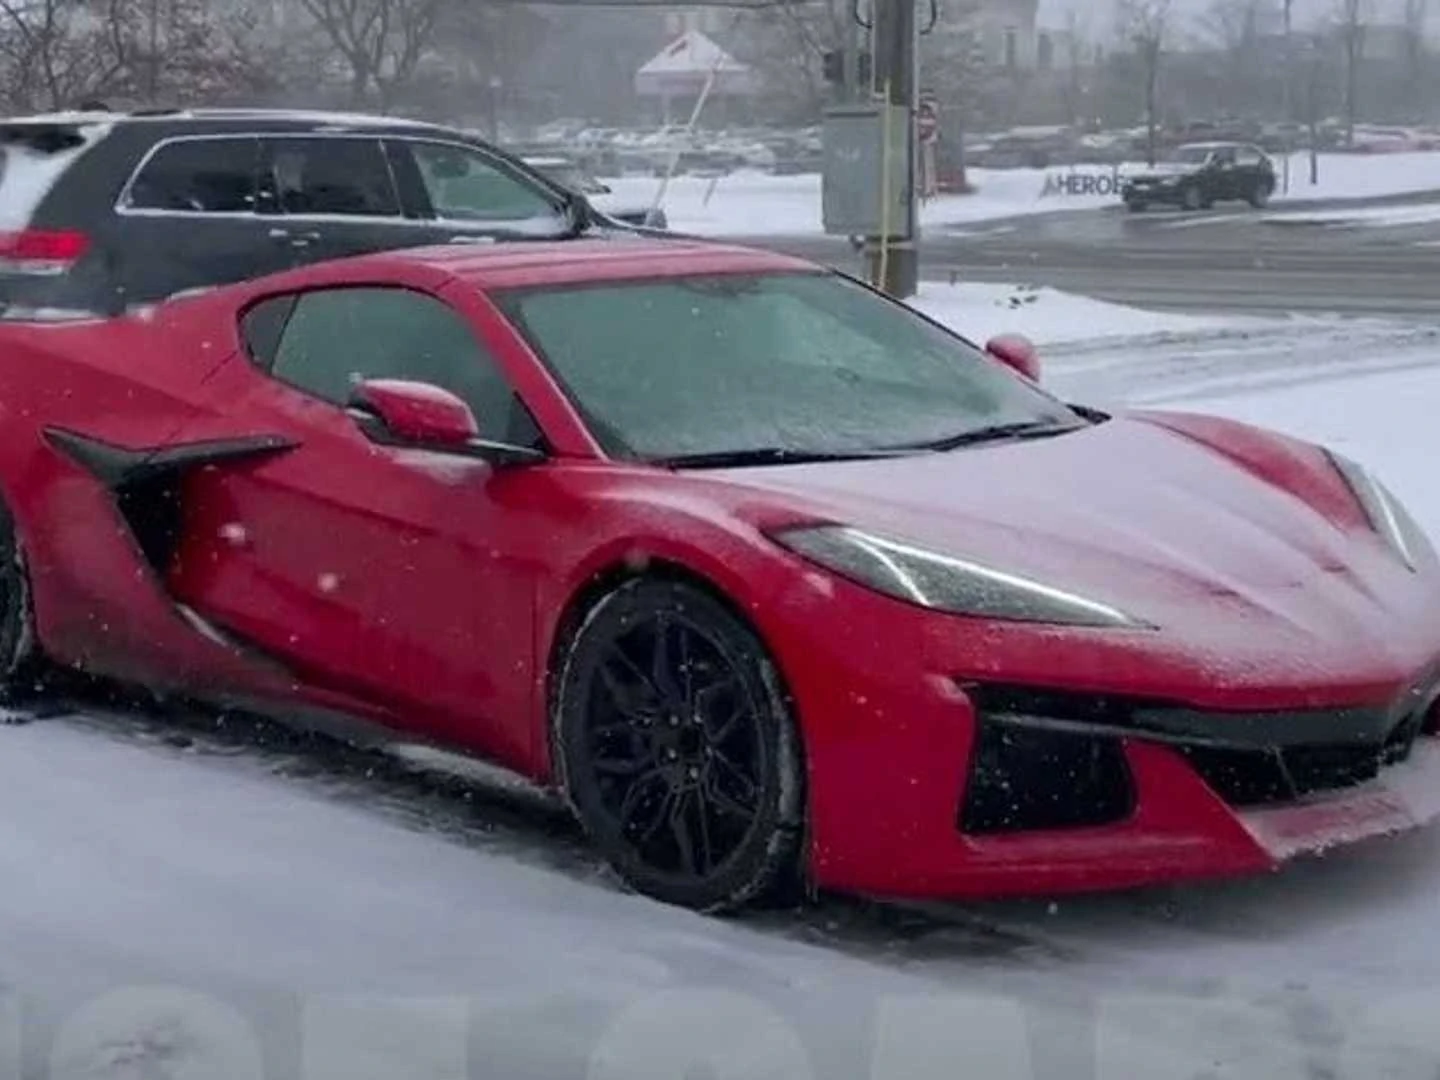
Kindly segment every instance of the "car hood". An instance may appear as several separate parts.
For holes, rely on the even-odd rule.
[[[1269,617],[1306,632],[1371,629],[1378,617],[1419,601],[1413,576],[1364,525],[1332,520],[1321,508],[1266,479],[1254,466],[1158,421],[1121,417],[1080,431],[1044,439],[997,443],[927,456],[728,471],[726,481],[784,496],[804,517],[854,526],[1084,595],[1163,627],[1191,621],[1202,608],[1244,618]],[[1338,479],[1309,477],[1336,498]],[[1277,440],[1276,456],[1295,469],[1298,461]],[[1306,457],[1300,471],[1329,469]]]

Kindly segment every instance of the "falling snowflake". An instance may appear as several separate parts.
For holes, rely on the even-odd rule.
[[[243,524],[236,522],[231,522],[223,525],[219,531],[219,536],[228,543],[237,546],[244,544],[248,539],[248,531]]]
[[[337,574],[329,572],[320,574],[317,584],[320,590],[325,593],[330,593],[335,591],[339,584],[339,578]]]

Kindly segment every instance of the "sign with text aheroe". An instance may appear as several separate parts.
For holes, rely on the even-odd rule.
[[[830,108],[825,113],[823,131],[822,217],[825,233],[832,235],[905,237],[908,232],[910,134],[907,108],[876,103]]]

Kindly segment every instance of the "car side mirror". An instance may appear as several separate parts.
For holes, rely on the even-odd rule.
[[[1019,334],[1003,334],[990,339],[985,346],[986,353],[1030,381],[1039,384],[1041,376],[1041,364],[1037,348],[1029,338]]]
[[[428,383],[394,379],[373,379],[360,382],[350,394],[349,410],[364,433],[375,442],[480,458],[499,464],[521,464],[542,460],[545,454],[537,449],[487,441],[481,438],[476,418],[467,403],[449,391]]]

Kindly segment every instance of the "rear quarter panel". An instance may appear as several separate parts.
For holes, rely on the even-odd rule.
[[[167,446],[195,412],[204,381],[225,353],[226,343],[213,339],[214,313],[197,299],[117,319],[44,323],[0,322],[0,491],[11,511],[29,562],[39,638],[47,653],[60,662],[79,663],[103,673],[161,679],[197,659],[186,655],[194,636],[164,595],[103,484],[47,442],[44,429],[55,426],[130,450]]]

